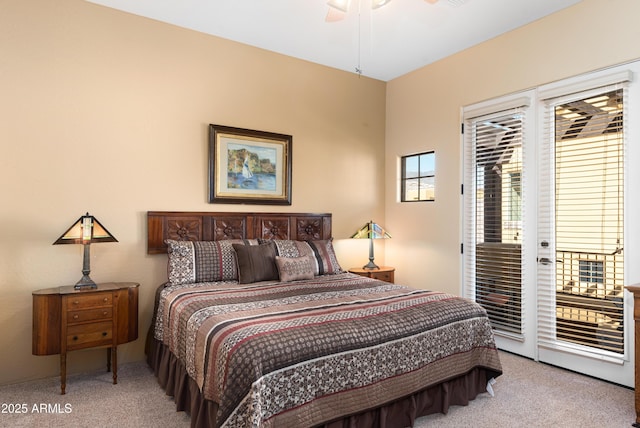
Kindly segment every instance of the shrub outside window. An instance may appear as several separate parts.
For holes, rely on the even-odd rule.
[[[401,157],[401,164],[402,172],[401,177],[401,202],[435,201],[435,153],[432,151]]]

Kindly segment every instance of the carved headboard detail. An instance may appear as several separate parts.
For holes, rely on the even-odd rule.
[[[189,212],[167,211],[148,211],[147,216],[147,254],[155,254],[166,253],[167,247],[164,241],[168,239],[198,241],[234,239],[254,239],[259,238],[270,239],[314,240],[331,238],[331,214],[327,213],[320,214],[306,213],[254,213],[232,212]]]

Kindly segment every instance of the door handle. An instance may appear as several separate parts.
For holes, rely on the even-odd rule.
[[[538,262],[544,265],[548,265],[553,263],[553,261],[551,259],[544,257],[538,259]]]

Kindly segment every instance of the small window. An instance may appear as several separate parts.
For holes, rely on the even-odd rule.
[[[430,201],[435,201],[435,155],[434,151],[401,157],[401,164],[402,171],[401,180],[401,202]]]
[[[604,276],[604,266],[602,261],[579,260],[579,281],[585,283],[589,283],[602,284]]]

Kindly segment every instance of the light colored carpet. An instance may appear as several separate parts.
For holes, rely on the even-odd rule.
[[[447,415],[436,414],[421,418],[415,426],[419,428],[430,427],[440,428],[473,426],[475,428],[518,427],[546,427],[617,428],[629,428],[635,420],[634,394],[633,390],[510,354],[501,351],[500,356],[504,372],[494,386],[495,398],[483,393],[467,406],[451,407]]]
[[[416,423],[416,428],[435,427],[512,427],[516,426],[543,427],[619,428],[630,427],[635,418],[633,390],[583,376],[506,353],[501,352],[504,373],[494,386],[495,398],[483,393],[466,407],[452,407],[446,416],[439,414],[420,418]],[[172,399],[164,394],[152,373],[144,362],[122,364],[119,368],[118,385],[111,385],[111,373],[99,372],[70,376],[67,383],[67,395],[59,395],[59,378],[53,378],[0,387],[1,411],[8,411],[11,404],[26,404],[26,413],[0,413],[0,427],[178,427],[189,427],[189,417],[182,412],[176,412]]]

